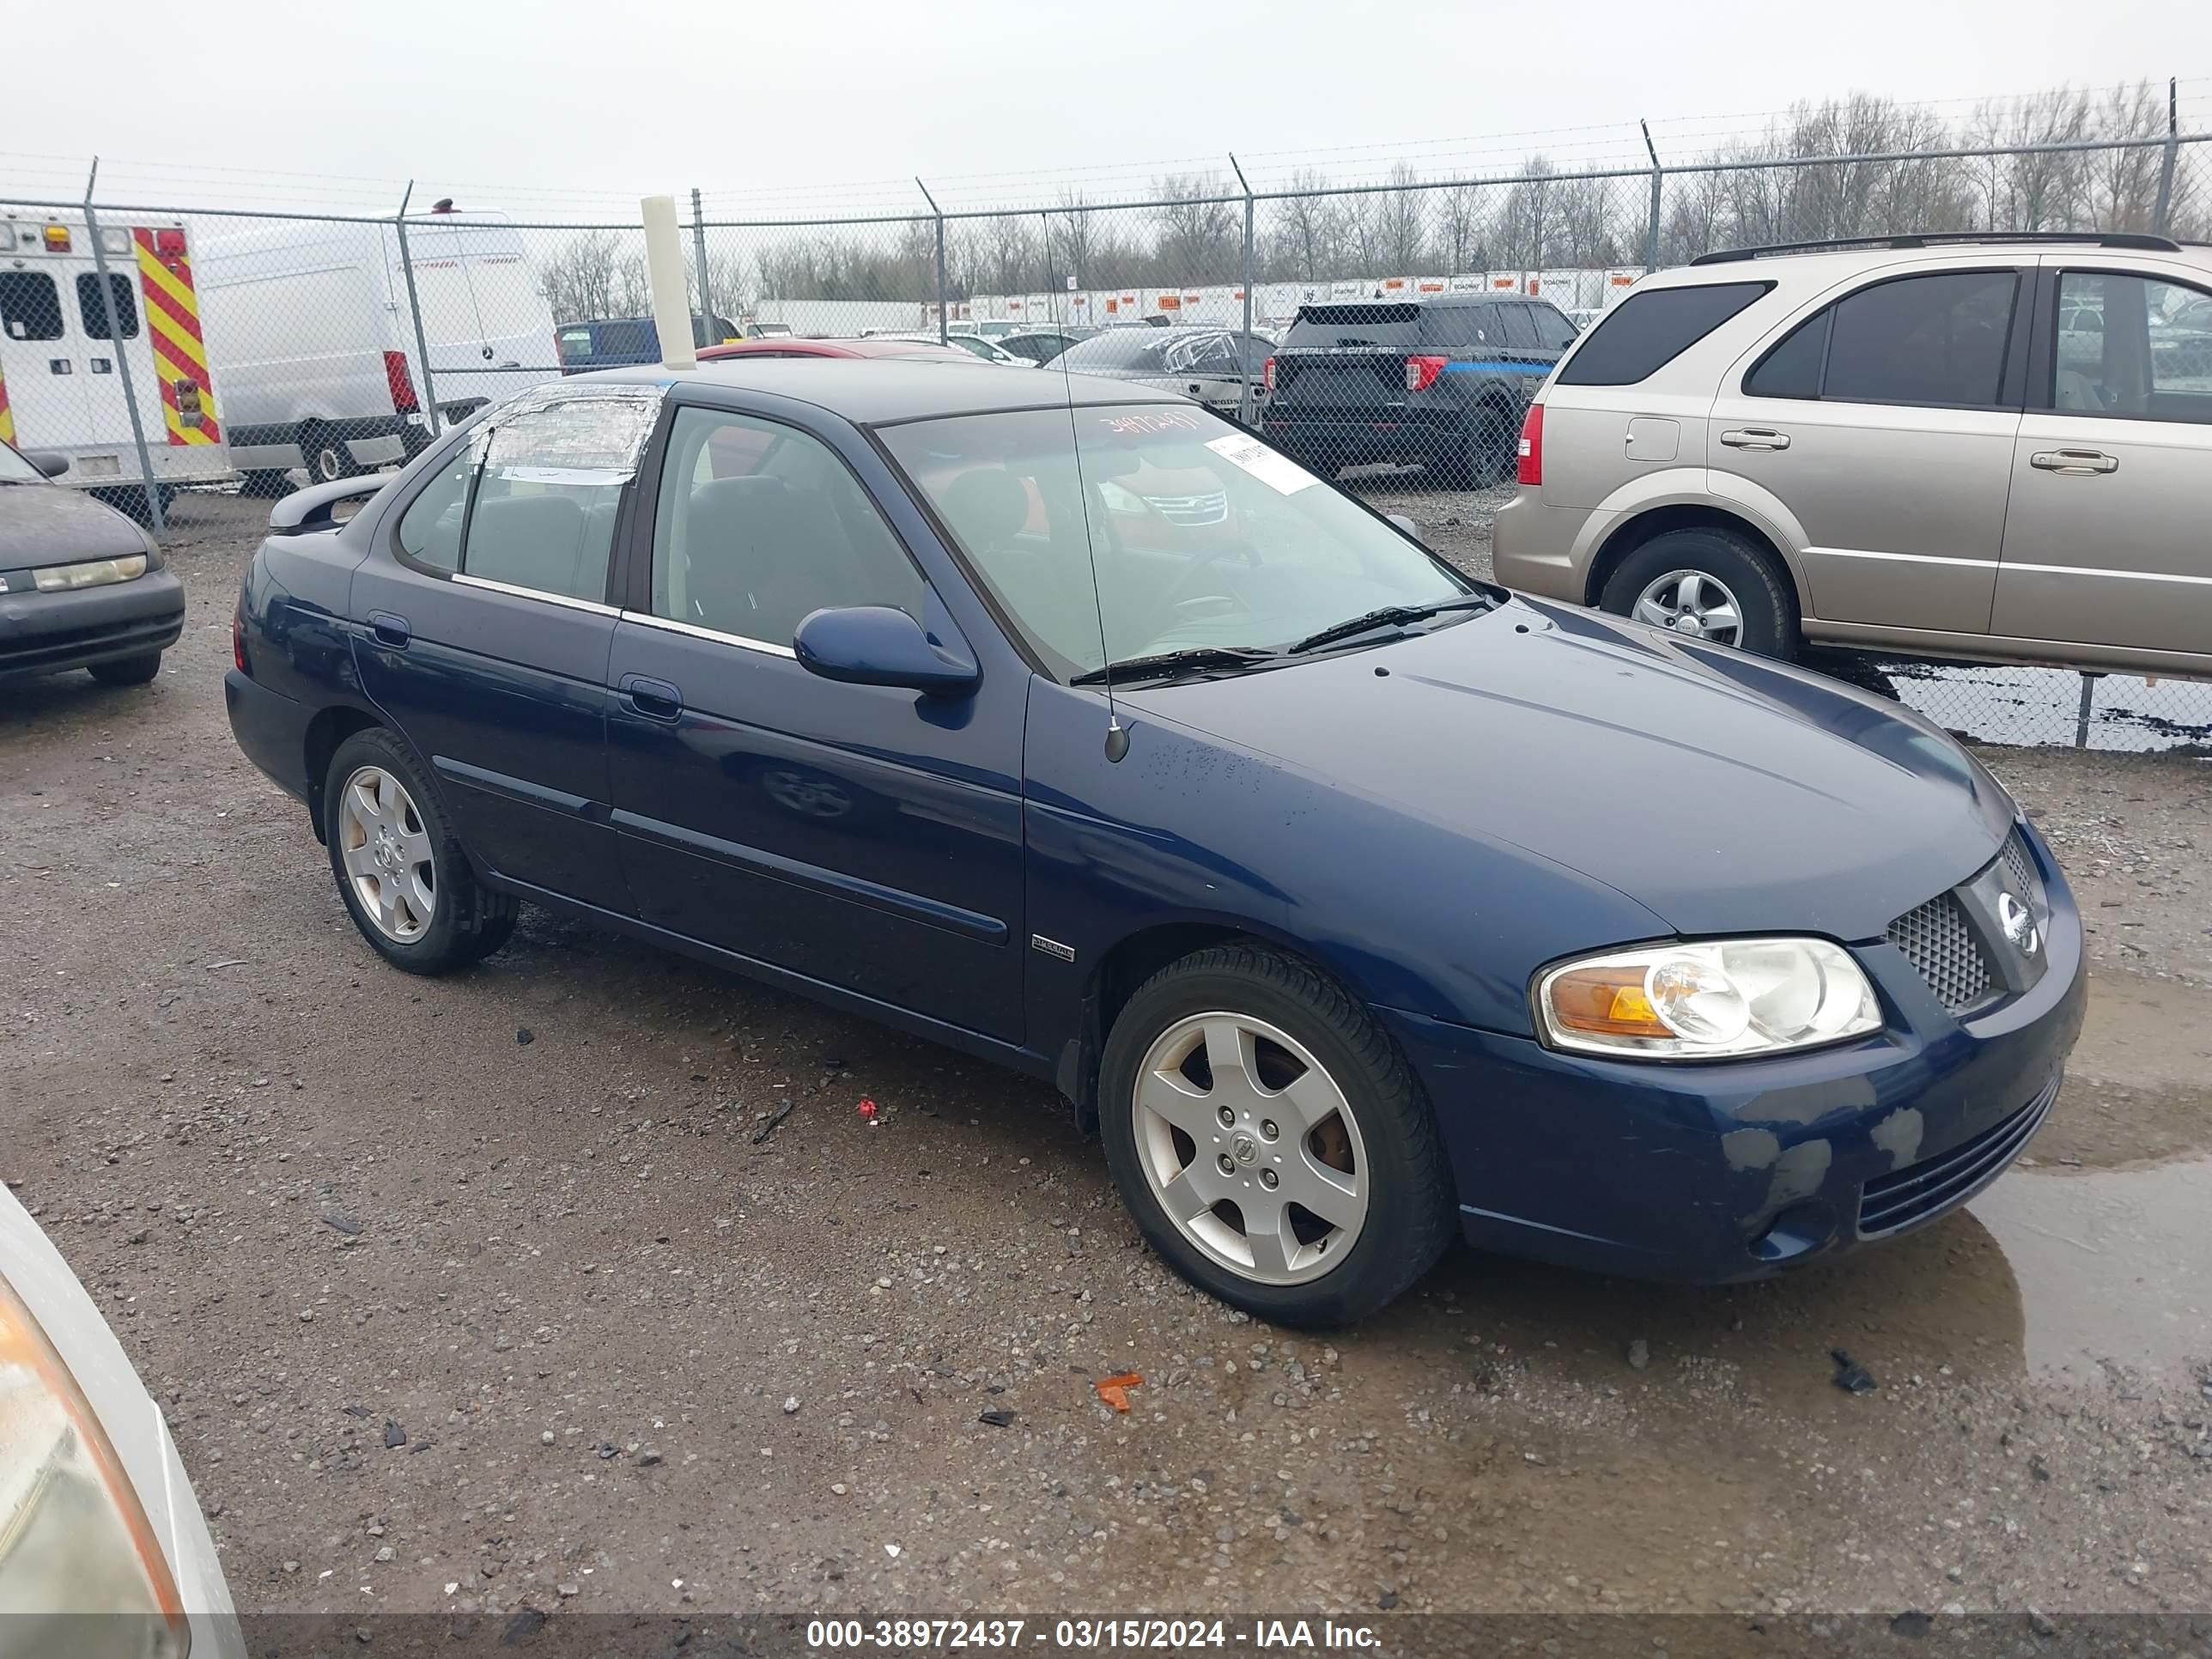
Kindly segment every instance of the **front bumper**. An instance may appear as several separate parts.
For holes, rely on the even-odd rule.
[[[2045,972],[2032,989],[1961,1020],[1945,1016],[1904,955],[1885,941],[1853,947],[1892,1018],[1884,1033],[1844,1046],[1770,1060],[1674,1066],[1553,1052],[1528,1038],[1479,1030],[1395,1010],[1377,1009],[1429,1089],[1454,1170],[1464,1232],[1476,1247],[1644,1278],[1714,1282],[1753,1278],[1913,1230],[1959,1206],[1996,1178],[2024,1147],[2054,1100],[2063,1061],[2080,1031],[2087,992],[2078,912],[2054,864],[2038,848],[2050,905]]]
[[[126,582],[60,592],[14,592],[0,594],[0,679],[63,671],[165,650],[180,637],[185,613],[184,587],[175,574],[162,568]]]

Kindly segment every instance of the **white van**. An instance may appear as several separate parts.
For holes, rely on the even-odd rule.
[[[165,498],[179,485],[222,481],[233,476],[200,333],[190,248],[181,224],[122,218],[99,224],[100,251],[82,214],[0,207],[0,438],[24,449],[59,452],[71,463],[58,482],[123,499],[115,503],[142,515],[144,487],[125,386],[127,370],[157,492]],[[110,295],[100,293],[99,258],[106,261]]]
[[[331,481],[412,456],[428,438],[428,399],[447,423],[560,372],[554,320],[520,234],[499,214],[441,212],[409,218],[405,263],[393,223],[288,221],[202,234],[196,251],[209,350],[223,386],[230,449],[251,489],[277,494],[289,468],[305,467],[311,482]],[[429,362],[422,362],[407,294],[410,264]]]

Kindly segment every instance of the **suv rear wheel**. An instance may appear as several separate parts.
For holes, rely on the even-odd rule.
[[[1784,580],[1766,553],[1745,537],[1723,528],[1701,526],[1662,532],[1634,549],[1615,568],[1600,593],[1600,608],[1689,638],[1697,638],[1784,659],[1795,656],[1798,642],[1796,608]]]

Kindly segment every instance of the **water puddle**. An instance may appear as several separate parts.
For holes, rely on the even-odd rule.
[[[2143,1169],[2079,1172],[2040,1168],[2012,1171],[1968,1207],[2009,1266],[2021,1310],[2021,1353],[2029,1370],[2087,1379],[2112,1367],[2183,1375],[2212,1358],[2212,1158]]]

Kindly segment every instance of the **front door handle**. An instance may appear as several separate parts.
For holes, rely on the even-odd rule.
[[[370,611],[367,617],[373,636],[379,643],[398,649],[404,649],[411,641],[411,627],[406,619],[395,614],[383,611]]]
[[[2091,476],[2115,472],[2120,465],[2118,457],[2091,449],[2061,449],[2033,453],[2030,458],[2030,465],[2037,469],[2072,476]]]
[[[1790,447],[1791,441],[1788,434],[1771,428],[1755,428],[1728,429],[1721,433],[1719,441],[1723,445],[1739,449],[1756,451],[1781,451]]]
[[[656,720],[676,721],[683,713],[683,698],[679,688],[665,681],[634,674],[625,674],[617,684],[631,706],[637,713]]]

